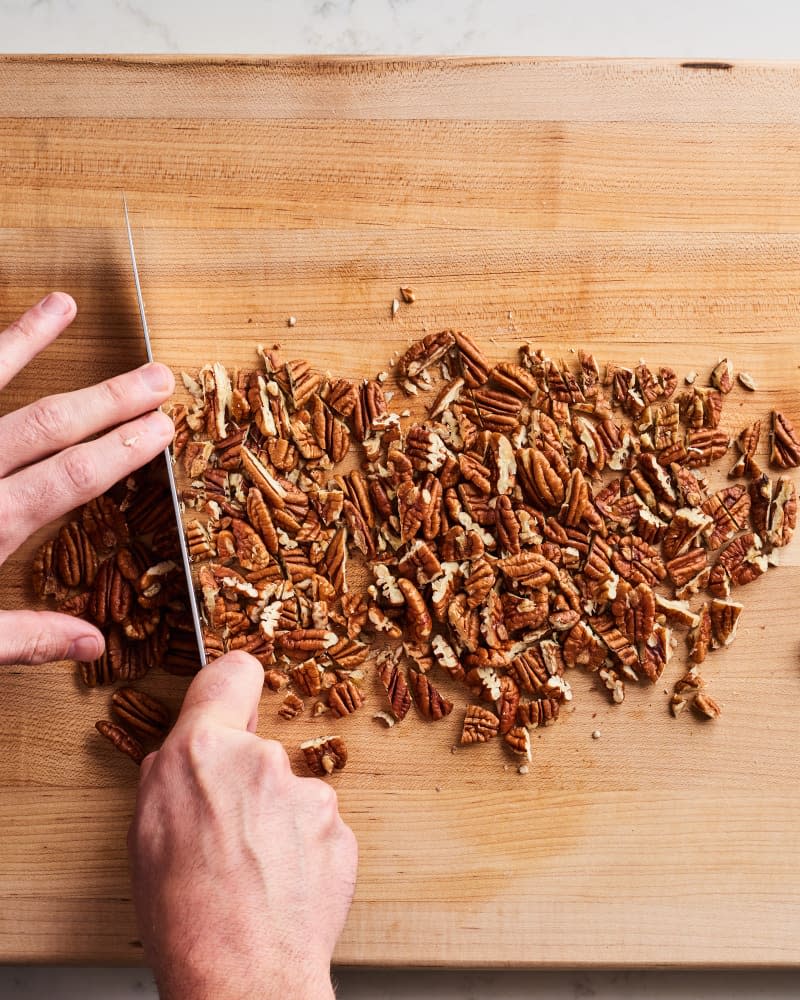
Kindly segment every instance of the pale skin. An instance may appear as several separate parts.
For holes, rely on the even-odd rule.
[[[294,776],[282,744],[255,735],[264,671],[256,659],[244,653],[229,653],[201,671],[190,685],[178,721],[161,749],[143,761],[135,813],[128,837],[134,896],[143,943],[164,1000],[323,999],[332,997],[330,961],[349,908],[355,884],[357,849],[354,835],[339,815],[335,791],[322,780]],[[0,417],[0,564],[36,530],[101,493],[156,456],[172,440],[172,421],[156,408],[172,394],[175,380],[167,367],[155,363],[84,389],[46,398]],[[94,660],[103,652],[103,634],[83,620],[52,612],[0,611],[0,663],[41,663],[59,659]],[[53,292],[0,334],[0,390],[73,321],[77,307],[68,294]]]

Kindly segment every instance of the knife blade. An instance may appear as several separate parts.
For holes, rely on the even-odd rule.
[[[168,479],[178,534],[181,557],[187,585],[189,607],[192,619],[201,666],[205,666],[207,662],[200,615],[195,592],[188,550],[184,533],[181,512],[170,449],[168,446],[164,451]],[[152,363],[154,359],[140,281],[126,198],[123,194],[123,206],[133,274],[140,318],[148,361]]]

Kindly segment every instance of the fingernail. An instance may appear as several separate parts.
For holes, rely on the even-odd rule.
[[[164,392],[171,388],[172,379],[171,372],[164,365],[157,363],[145,365],[141,370],[142,376],[147,386],[154,392]]]
[[[82,661],[91,661],[99,658],[102,653],[102,644],[96,636],[92,635],[87,635],[73,640],[67,652],[67,659]]]
[[[65,315],[70,312],[73,306],[73,300],[68,296],[57,291],[46,296],[40,303],[40,308],[45,312],[52,315]]]

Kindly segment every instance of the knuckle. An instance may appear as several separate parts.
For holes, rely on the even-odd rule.
[[[274,774],[280,776],[284,776],[289,773],[291,769],[288,757],[285,750],[280,742],[272,740],[266,740],[261,743],[262,760],[265,769],[268,774]]]
[[[116,376],[101,383],[102,390],[113,407],[117,408],[126,402],[130,395],[131,387],[129,381],[123,376]]]
[[[320,779],[309,779],[307,791],[311,806],[320,817],[332,821],[338,817],[338,800],[335,790],[331,785]]]
[[[23,339],[32,339],[36,332],[35,326],[25,315],[12,321],[6,331]]]
[[[61,462],[64,481],[77,494],[89,497],[94,495],[97,491],[98,476],[95,464],[90,456],[79,447],[64,452]]]
[[[164,749],[171,749],[186,757],[195,764],[202,760],[207,759],[215,741],[214,727],[202,718],[196,718],[181,727],[179,736],[177,731],[173,731],[171,745],[165,744]]]
[[[26,427],[26,438],[30,441],[58,441],[68,432],[70,420],[67,407],[56,397],[50,397],[41,400],[31,406],[27,414]]]

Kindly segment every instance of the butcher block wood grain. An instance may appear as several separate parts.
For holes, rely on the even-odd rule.
[[[426,331],[458,326],[479,338],[496,359],[509,358],[523,339],[558,357],[588,345],[601,360],[662,363],[704,376],[722,355],[753,375],[758,392],[732,391],[723,424],[732,431],[777,406],[800,424],[800,67],[724,63],[446,60],[8,58],[0,62],[0,321],[4,324],[53,287],[69,289],[80,304],[76,324],[2,394],[3,410],[122,371],[144,359],[122,222],[121,191],[127,192],[156,356],[178,371],[216,358],[232,366],[256,364],[255,345],[276,343],[324,368],[356,377],[387,369],[389,356]],[[411,717],[389,732],[371,718],[383,702],[371,685],[367,708],[335,726],[351,746],[349,766],[334,779],[343,813],[361,843],[358,892],[335,958],[341,963],[564,966],[799,965],[800,961],[800,634],[800,549],[784,552],[783,564],[740,593],[746,607],[734,647],[712,655],[704,674],[725,711],[716,723],[669,717],[666,692],[682,670],[682,643],[660,685],[631,689],[622,707],[610,707],[584,676],[575,677],[573,709],[554,728],[535,733],[531,773],[520,776],[497,746],[455,749],[462,713],[433,725]],[[110,753],[91,727],[107,713],[108,691],[79,689],[71,665],[0,668],[0,960],[130,962],[141,958],[127,875],[125,841],[138,776],[129,761]],[[278,719],[276,697],[264,695],[260,732],[283,740],[296,762],[298,742],[329,725]],[[2,605],[28,605],[30,557],[43,532],[7,561],[2,578]],[[154,670],[143,685],[178,706],[186,683]],[[418,300],[389,315],[401,284],[413,286]]]

